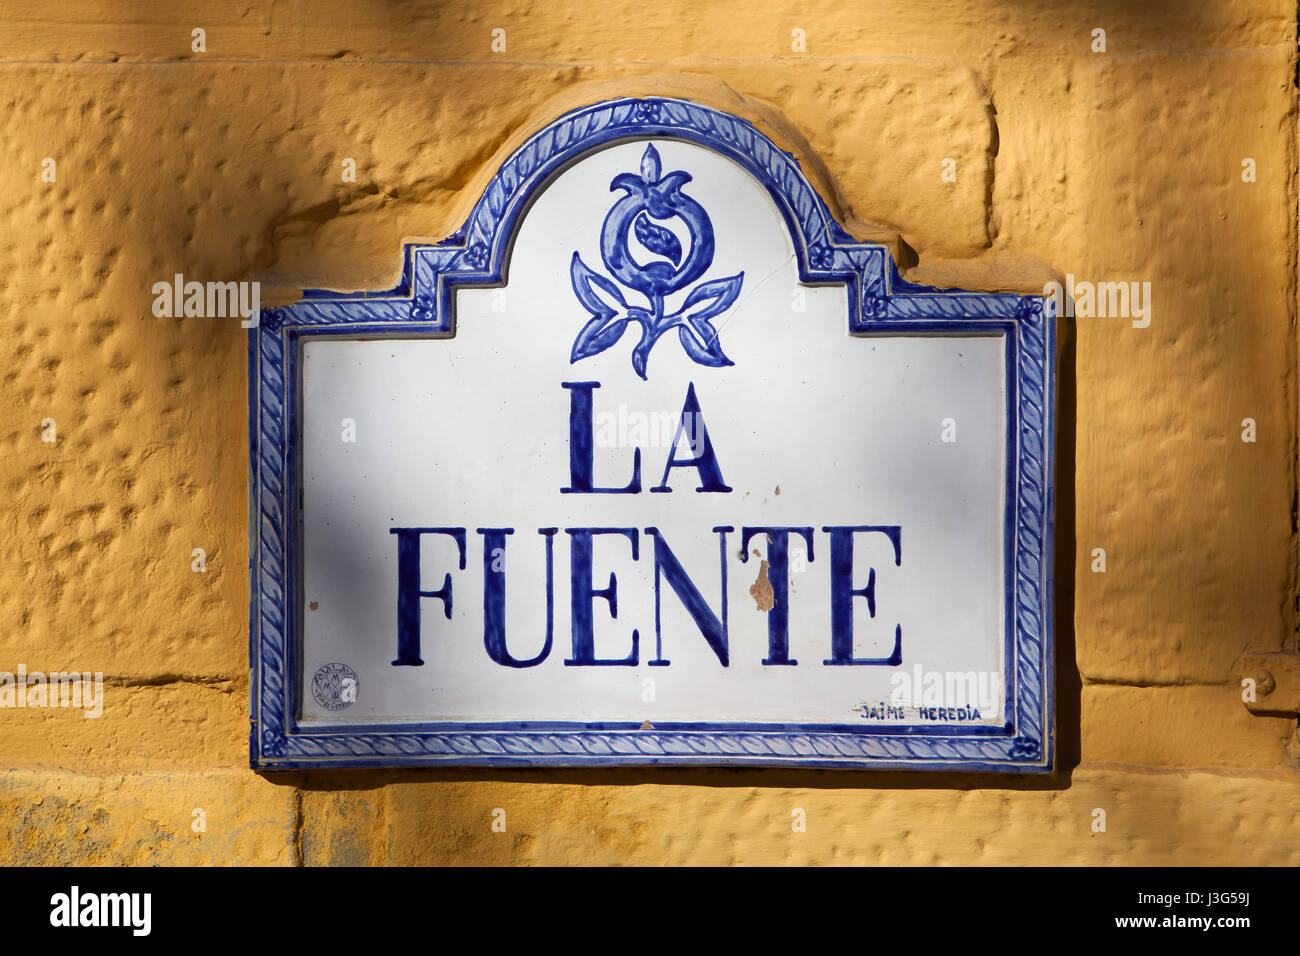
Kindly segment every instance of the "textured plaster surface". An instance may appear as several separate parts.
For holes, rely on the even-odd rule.
[[[0,709],[0,863],[1300,863],[1300,778],[1295,769],[1295,717],[1250,715],[1242,705],[1235,661],[1246,648],[1295,649],[1296,8],[1279,3],[962,2],[874,3],[330,3],[60,3],[56,12],[0,0],[0,355],[0,516],[0,669],[103,670],[105,714]],[[1052,277],[1152,283],[1152,323],[1141,329],[1118,317],[1064,323],[1059,591],[1060,770],[1051,780],[783,771],[360,772],[257,776],[247,769],[246,355],[237,321],[153,318],[151,284],[172,277],[260,280],[269,299],[290,301],[301,287],[383,288],[397,277],[402,240],[439,238],[457,227],[498,163],[532,131],[573,106],[615,95],[684,95],[751,120],[796,156],[833,211],[858,237],[889,243],[914,280],[988,290],[1038,290]],[[342,159],[356,159],[357,182],[340,182]],[[1107,53],[1090,51],[1094,28],[1107,30]],[[494,27],[506,29],[507,52],[490,51]],[[1106,549],[1107,572],[1091,572],[1093,548]],[[207,572],[191,571],[193,548],[207,551]],[[807,833],[791,832],[793,809],[807,812]],[[193,28],[206,29],[206,53],[191,51]],[[1257,182],[1241,182],[1244,157],[1256,160]],[[56,159],[57,182],[41,182],[44,158]],[[1094,808],[1107,810],[1107,832],[1092,832]],[[807,53],[791,51],[793,29],[806,31]],[[42,442],[43,419],[56,421],[57,442]],[[505,810],[506,833],[491,830],[493,810]],[[956,161],[956,183],[941,179],[943,160]],[[1240,441],[1249,416],[1259,440]]]

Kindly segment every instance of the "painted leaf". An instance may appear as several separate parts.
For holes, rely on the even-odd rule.
[[[617,315],[621,309],[627,309],[627,304],[617,286],[610,280],[596,273],[584,264],[576,251],[571,262],[571,284],[577,297],[593,316],[597,316],[607,319]]]
[[[585,325],[575,340],[571,353],[571,363],[600,353],[616,343],[626,330],[629,320],[625,318],[608,319],[603,316],[597,316]]]
[[[681,244],[674,233],[666,228],[654,225],[643,211],[634,221],[635,236],[648,250],[671,260],[675,266],[680,264],[682,256]]]
[[[697,363],[711,367],[727,367],[735,364],[722,351],[716,330],[704,319],[688,319],[686,323],[679,327],[679,337],[686,352]]]
[[[732,305],[738,297],[743,283],[744,273],[742,272],[734,276],[702,283],[694,288],[687,297],[680,311],[688,314],[691,319],[708,319],[720,314]]]

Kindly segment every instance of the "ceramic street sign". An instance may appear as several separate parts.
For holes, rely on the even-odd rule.
[[[856,242],[835,223],[793,159],[743,120],[680,100],[620,100],[577,110],[538,133],[504,163],[464,227],[443,243],[408,247],[402,284],[381,294],[310,293],[294,307],[265,311],[251,338],[253,763],[257,766],[689,763],[1036,771],[1051,769],[1051,544],[1054,342],[1052,311],[1042,298],[943,291],[902,283],[884,247]]]

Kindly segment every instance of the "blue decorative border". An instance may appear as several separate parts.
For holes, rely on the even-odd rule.
[[[1055,448],[1055,318],[1049,298],[948,291],[903,282],[885,246],[856,242],[837,224],[795,160],[746,120],[684,100],[647,98],[606,101],[569,112],[534,135],[503,164],[463,226],[441,243],[405,246],[403,278],[391,291],[362,293],[309,291],[294,306],[264,310],[249,340],[251,765],[263,769],[337,766],[658,764],[841,767],[1036,772],[1051,771],[1053,755],[1052,557]],[[1007,563],[1008,721],[1004,727],[808,725],[666,724],[642,731],[637,724],[562,724],[550,723],[297,726],[297,556],[293,501],[297,494],[298,352],[303,337],[338,335],[453,336],[453,286],[500,284],[515,229],[535,192],[563,168],[591,150],[624,140],[658,137],[697,143],[734,160],[765,186],[791,231],[802,282],[846,286],[851,333],[985,333],[1005,336],[1008,373]]]

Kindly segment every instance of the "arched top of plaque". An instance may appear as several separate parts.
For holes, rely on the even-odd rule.
[[[653,138],[673,139],[701,145],[736,162],[767,190],[789,229],[802,281],[809,284],[844,283],[848,292],[849,331],[881,329],[899,321],[951,318],[1040,321],[1049,303],[1040,296],[964,292],[911,284],[901,280],[886,246],[854,240],[835,220],[791,153],[781,149],[748,120],[682,99],[648,97],[615,99],[575,109],[534,134],[502,164],[465,222],[455,233],[436,244],[407,244],[402,279],[392,290],[349,293],[307,289],[301,302],[285,309],[265,309],[262,320],[272,324],[330,325],[338,322],[417,323],[432,331],[454,331],[454,287],[495,285],[505,280],[512,239],[534,196],[565,168],[588,153],[619,142]],[[364,315],[347,305],[363,299]]]

